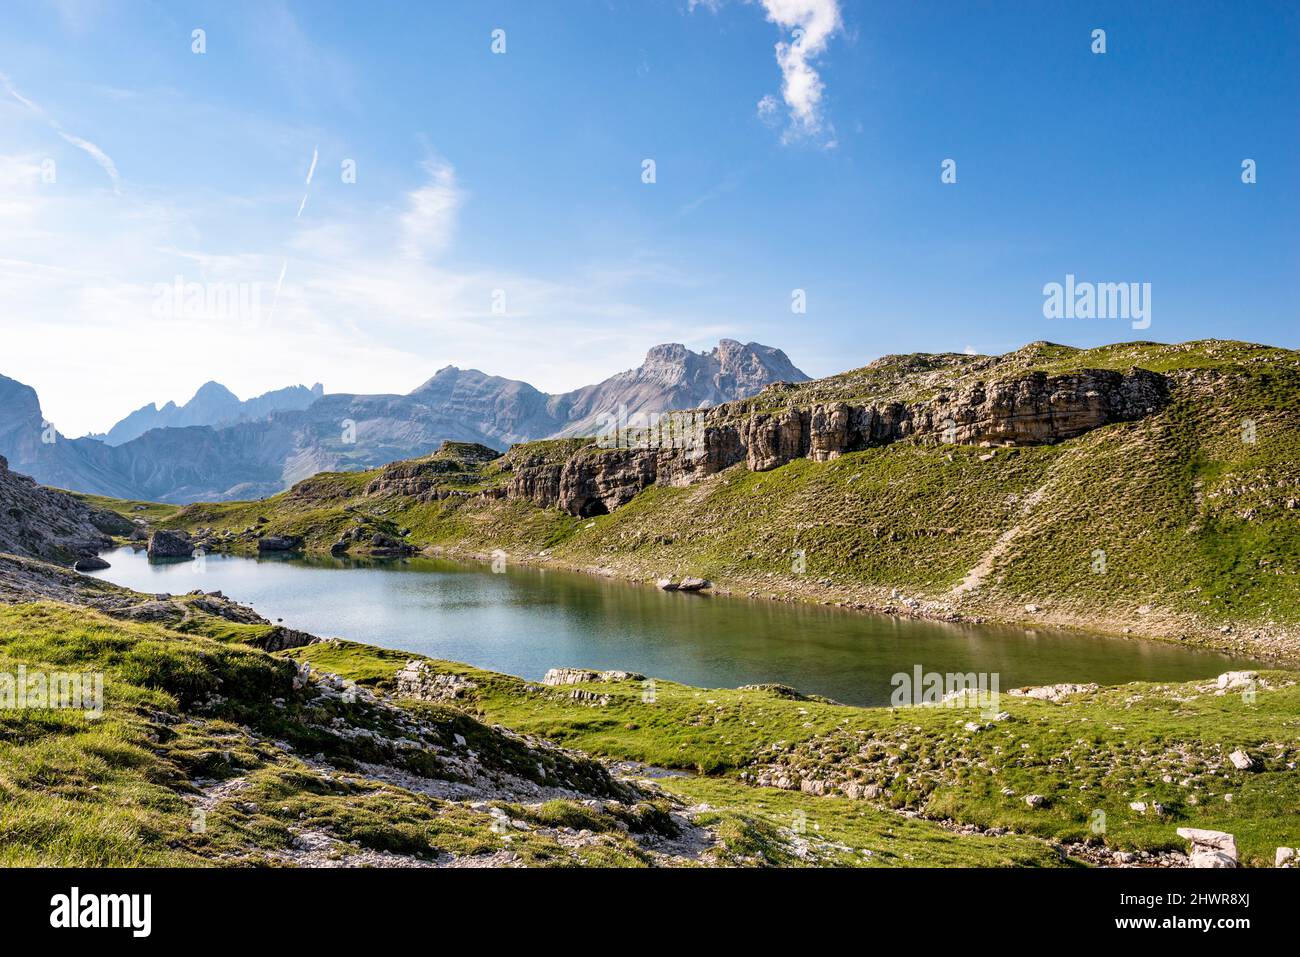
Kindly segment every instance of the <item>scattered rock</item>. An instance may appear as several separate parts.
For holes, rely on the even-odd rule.
[[[1045,806],[1048,800],[1043,795],[1035,794],[1030,794],[1025,797],[1025,803],[1031,808],[1039,808]]]
[[[711,582],[703,578],[691,577],[685,577],[678,585],[677,590],[687,592],[694,592],[709,589],[713,587]]]
[[[1221,674],[1216,678],[1216,685],[1218,689],[1223,691],[1244,690],[1255,684],[1258,680],[1258,671],[1234,671]]]
[[[544,685],[553,686],[568,685],[598,681],[598,672],[588,670],[569,668],[552,668],[547,671],[542,681]]]
[[[551,668],[544,677],[542,683],[549,686],[571,685],[589,682],[612,682],[630,680],[644,680],[646,676],[636,673],[618,670],[599,672],[584,669],[566,668]]]
[[[262,536],[257,539],[258,552],[274,552],[293,551],[301,548],[303,543],[301,537],[284,535],[286,536]]]
[[[1229,760],[1237,770],[1251,770],[1254,766],[1255,762],[1242,750],[1236,750],[1229,755]]]
[[[94,557],[83,558],[74,563],[74,570],[81,572],[106,569],[111,567],[110,563],[98,556]]]
[[[1059,684],[1013,689],[1008,692],[1009,695],[1028,697],[1036,699],[1057,702],[1068,696],[1097,691],[1098,685],[1094,683],[1083,684],[1073,683],[1061,683]]]
[[[151,535],[148,541],[147,552],[149,558],[192,558],[195,547],[187,531],[156,530]]]
[[[1194,868],[1236,868],[1238,864],[1238,854],[1234,836],[1225,832],[1192,828],[1178,828],[1176,833],[1191,843],[1190,866]]]

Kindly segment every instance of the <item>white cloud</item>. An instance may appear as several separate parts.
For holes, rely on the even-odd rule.
[[[823,102],[824,84],[814,64],[826,50],[831,39],[843,29],[839,0],[746,0],[761,5],[768,21],[791,33],[790,39],[779,40],[775,46],[776,59],[782,74],[782,98],[788,110],[789,122],[784,138],[787,142],[801,138],[827,135],[826,147],[834,147],[835,143],[832,126],[824,115]],[[757,114],[763,121],[771,122],[775,119],[778,103],[775,96],[767,94],[758,101]],[[724,0],[689,0],[689,11],[701,7],[717,14]]]
[[[760,0],[769,21],[793,32],[792,39],[779,41],[775,48],[777,61],[783,75],[782,96],[788,108],[791,122],[790,134],[811,136],[822,133],[827,127],[822,108],[824,85],[813,64],[826,49],[830,39],[843,27],[837,0]]]

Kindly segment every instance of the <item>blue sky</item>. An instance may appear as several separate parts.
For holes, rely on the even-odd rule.
[[[830,374],[896,351],[1006,351],[1038,338],[1083,345],[1139,338],[1174,341],[1213,336],[1300,346],[1296,282],[1300,272],[1300,9],[1291,3],[861,3],[844,0],[566,0],[562,2],[150,2],[146,0],[7,0],[0,60],[0,372],[36,386],[49,416],[67,435],[102,429],[146,401],[183,400],[210,377],[246,396],[298,381],[323,381],[329,391],[408,391],[448,362],[527,380],[546,390],[566,390],[637,364],[649,345],[668,340],[708,349],[722,335],[780,346],[810,375]],[[1082,281],[1151,283],[1151,328],[1137,332],[1123,319],[1045,319],[1042,287],[1069,274]],[[256,310],[159,307],[178,275],[184,283],[255,290]],[[1242,184],[1241,162],[1256,160],[1258,182]],[[940,182],[943,160],[956,160],[957,183]],[[1106,53],[1091,52],[1095,28],[1106,30]],[[805,290],[807,312],[791,312],[793,290]],[[206,53],[193,53],[193,30],[205,30]],[[643,160],[655,160],[655,183],[642,183]],[[505,30],[505,53],[492,52],[495,29]],[[343,182],[344,161],[355,161],[356,182]]]

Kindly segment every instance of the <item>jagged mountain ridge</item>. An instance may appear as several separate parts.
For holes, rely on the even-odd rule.
[[[660,345],[650,350],[642,366],[614,376],[604,382],[578,390],[566,397],[567,424],[553,434],[566,437],[596,434],[600,429],[599,417],[625,407],[629,414],[707,407],[755,395],[768,385],[780,381],[799,383],[810,379],[793,365],[781,350],[754,343],[743,344],[725,338],[711,353],[693,353],[678,344]]]
[[[304,409],[325,393],[320,382],[309,388],[300,384],[269,392],[247,400],[241,400],[225,386],[215,381],[209,381],[199,388],[191,399],[181,406],[170,400],[160,408],[153,402],[136,410],[114,425],[107,433],[88,435],[112,446],[118,446],[156,428],[199,426],[224,426],[263,418],[275,411]]]
[[[303,409],[276,409],[261,417],[224,426],[198,425],[152,429],[117,446],[94,438],[67,439],[44,425],[39,400],[32,388],[0,375],[0,453],[9,457],[12,467],[47,485],[122,498],[175,502],[245,499],[273,494],[321,471],[352,471],[428,454],[448,440],[480,443],[502,449],[516,442],[595,431],[600,417],[669,411],[748,397],[774,381],[804,382],[809,379],[777,348],[725,339],[709,353],[695,353],[676,343],[651,348],[643,366],[569,393],[548,395],[523,382],[447,366],[407,395],[325,394]]]

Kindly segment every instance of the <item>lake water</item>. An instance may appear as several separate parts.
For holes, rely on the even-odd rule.
[[[124,548],[104,554],[112,568],[92,574],[146,593],[219,591],[290,627],[469,664],[537,680],[554,666],[621,669],[702,687],[736,687],[747,683],[778,682],[854,704],[880,705],[889,703],[892,675],[922,666],[924,671],[998,674],[1001,691],[1024,685],[1073,681],[1188,680],[1259,665],[1249,660],[1155,642],[1098,637],[1065,632],[922,622],[821,607],[677,593],[586,575],[521,567],[494,574],[486,565],[420,558],[401,561],[361,562],[328,558],[266,559],[209,555],[200,567],[197,562],[149,563],[143,550]]]

